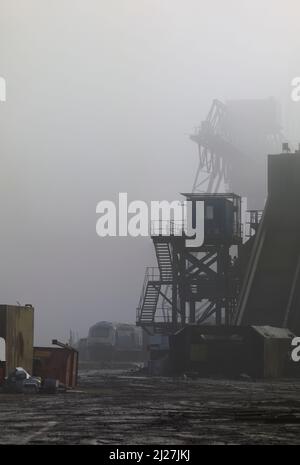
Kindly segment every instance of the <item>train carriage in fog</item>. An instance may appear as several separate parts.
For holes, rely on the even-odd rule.
[[[112,359],[115,346],[116,338],[116,327],[113,323],[105,321],[101,321],[90,327],[88,334],[87,343],[87,348],[88,358],[91,360],[108,360],[108,361]]]
[[[87,340],[87,351],[88,359],[94,361],[136,361],[141,360],[143,347],[143,337],[141,328],[139,328],[132,324],[120,323],[114,323],[105,321],[101,321],[90,327]]]

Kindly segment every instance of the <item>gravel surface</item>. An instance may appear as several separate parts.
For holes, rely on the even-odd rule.
[[[205,379],[178,379],[140,376],[131,371],[86,369],[80,372],[78,389],[53,396],[45,395],[0,394],[0,444],[82,444],[143,445],[148,444],[169,445],[214,444],[298,444],[300,440],[300,381],[255,382]]]

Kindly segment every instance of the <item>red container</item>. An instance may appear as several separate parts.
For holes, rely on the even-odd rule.
[[[34,347],[34,364],[33,375],[41,377],[42,379],[49,378],[57,379],[68,388],[74,388],[77,384],[78,362],[78,352],[71,348]]]

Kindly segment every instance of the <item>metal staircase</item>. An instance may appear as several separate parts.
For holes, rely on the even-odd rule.
[[[159,298],[163,299],[162,287],[164,289],[172,284],[172,278],[173,274],[172,267],[172,260],[170,248],[170,242],[168,237],[159,236],[153,238],[156,256],[158,264],[158,268],[151,267],[147,267],[141,295],[137,311],[137,316],[136,320],[138,325],[145,327],[146,326],[151,326],[155,323],[157,327],[169,323],[169,314],[164,308],[158,309]]]
[[[169,241],[163,240],[160,238],[153,238],[156,255],[160,273],[160,279],[162,284],[168,284],[168,282],[172,282],[172,261]]]
[[[149,324],[153,323],[159,297],[161,285],[159,269],[158,268],[148,267],[146,270],[144,282],[140,299],[139,304],[137,310],[137,321],[140,325]]]

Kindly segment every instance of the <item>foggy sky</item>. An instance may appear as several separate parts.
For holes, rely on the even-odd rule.
[[[135,310],[139,299],[145,266],[155,264],[153,247],[150,239],[110,238],[100,239],[96,234],[96,205],[101,199],[116,200],[118,192],[128,192],[129,200],[179,199],[179,192],[191,191],[197,160],[196,147],[187,137],[206,115],[213,99],[262,98],[273,96],[282,104],[284,129],[291,142],[300,141],[300,104],[290,102],[290,79],[300,75],[300,43],[299,32],[300,8],[298,0],[226,0],[22,0],[0,0],[0,74],[7,80],[7,102],[0,105],[1,198],[0,289],[1,303],[32,303],[36,310],[35,342],[46,344],[53,338],[66,340],[70,328],[85,336],[90,325],[100,320],[135,321]]]

